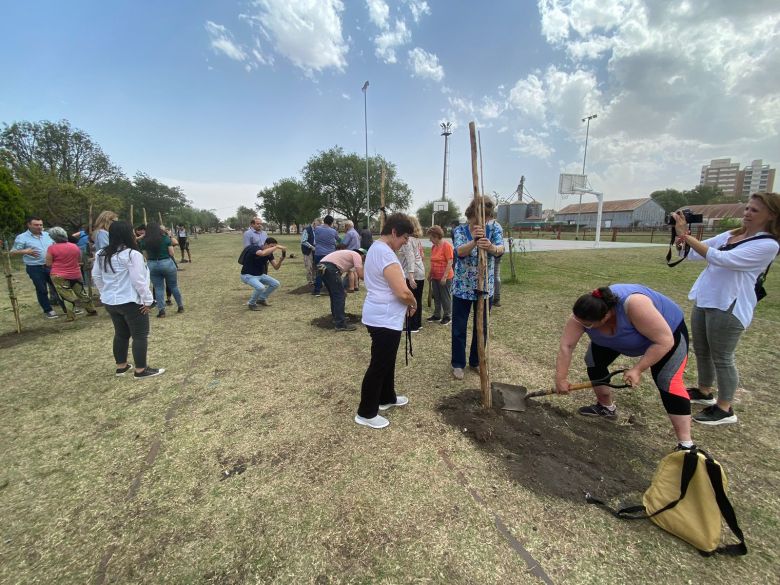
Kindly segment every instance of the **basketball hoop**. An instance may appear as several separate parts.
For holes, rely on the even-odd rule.
[[[561,173],[559,177],[559,185],[558,192],[562,197],[575,194],[580,194],[582,189],[587,189],[587,175],[577,174]]]

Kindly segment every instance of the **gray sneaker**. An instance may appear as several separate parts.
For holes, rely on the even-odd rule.
[[[397,395],[395,403],[383,404],[385,405],[379,404],[379,411],[385,411],[393,407],[399,407],[407,405],[409,401],[408,397],[400,395]]]
[[[458,380],[463,380],[464,376],[464,372],[463,368],[452,368],[452,373],[454,378]]]
[[[356,415],[354,419],[356,423],[360,425],[367,426],[374,429],[379,429],[387,427],[390,423],[387,419],[379,415],[369,419]]]
[[[611,409],[598,403],[594,404],[594,405],[583,407],[578,410],[579,414],[584,416],[599,417],[609,420],[615,420],[617,417],[617,408]]]
[[[59,318],[59,315],[57,314],[52,310],[43,314],[46,319],[55,319]]]

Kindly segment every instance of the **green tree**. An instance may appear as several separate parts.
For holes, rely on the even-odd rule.
[[[236,215],[228,220],[228,224],[231,228],[244,230],[248,229],[250,223],[252,219],[258,216],[257,210],[244,206],[239,206],[237,210]],[[234,219],[234,223],[230,224],[230,219]]]
[[[293,178],[286,178],[275,182],[273,186],[261,190],[256,196],[262,201],[256,205],[262,211],[266,221],[278,224],[281,233],[283,225],[289,231],[292,224],[298,224],[299,210],[299,203],[306,200],[307,193],[303,183]]]
[[[366,166],[365,158],[355,153],[346,154],[341,147],[335,146],[327,151],[322,151],[309,159],[302,171],[303,181],[309,191],[320,198],[321,207],[330,209],[350,219],[358,226],[365,217],[367,209],[365,180]],[[382,166],[386,169],[385,192],[385,206],[388,213],[407,209],[411,202],[411,190],[406,183],[398,179],[396,166],[379,155],[369,158],[369,182],[370,214],[376,218],[380,205],[380,179]]]
[[[446,229],[452,222],[460,219],[461,213],[456,203],[451,199],[447,197],[448,207],[448,211],[437,211],[435,215],[435,224],[444,227],[446,234]],[[432,220],[433,201],[430,201],[418,209],[416,213],[418,219],[424,228],[431,226]]]
[[[690,190],[685,191],[684,194],[687,200],[686,203],[689,205],[703,205],[710,204],[714,200],[723,196],[723,192],[721,188],[713,185],[698,185]]]
[[[666,189],[662,190],[654,191],[650,196],[654,201],[664,208],[664,210],[668,213],[675,211],[685,206],[688,202],[684,193],[674,189]]]
[[[20,190],[14,181],[11,171],[5,165],[0,165],[0,239],[4,239],[5,236],[11,236],[22,232],[25,224],[26,206]]]

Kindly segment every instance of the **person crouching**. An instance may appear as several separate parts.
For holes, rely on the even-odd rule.
[[[336,331],[356,331],[356,326],[346,322],[345,307],[346,294],[342,278],[342,274],[347,274],[354,269],[357,278],[363,278],[363,261],[360,251],[346,250],[337,250],[325,256],[317,267],[321,272],[323,281],[330,297],[330,305]]]
[[[268,306],[268,298],[281,284],[275,279],[267,274],[267,265],[269,264],[278,271],[286,255],[286,248],[278,244],[276,238],[268,237],[262,246],[251,244],[245,248],[244,261],[241,272],[241,281],[255,289],[247,304],[250,310],[258,310],[257,304]],[[274,259],[275,251],[280,251],[281,255],[278,259]]]

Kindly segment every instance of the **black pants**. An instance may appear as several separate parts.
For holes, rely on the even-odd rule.
[[[425,280],[414,280],[417,286],[414,290],[410,287],[407,279],[407,287],[412,291],[417,303],[417,311],[408,319],[409,329],[414,330],[420,329],[422,322],[422,300]]]
[[[377,415],[379,405],[395,403],[396,399],[394,384],[394,378],[396,357],[401,338],[402,332],[385,328],[367,326],[372,341],[371,348],[371,361],[363,379],[361,393],[361,401],[357,412],[359,416],[370,419]]]
[[[148,338],[150,329],[149,316],[140,312],[141,305],[134,303],[127,303],[120,305],[105,305],[105,309],[109,314],[113,322],[115,333],[113,341],[113,353],[116,364],[127,363],[129,341],[131,337],[133,341],[132,353],[136,368],[147,368],[147,358]]]
[[[322,272],[322,279],[329,294],[331,311],[335,326],[341,328],[345,326],[346,317],[345,312],[345,301],[346,295],[339,268],[334,264],[327,262],[323,263],[324,269]]]

